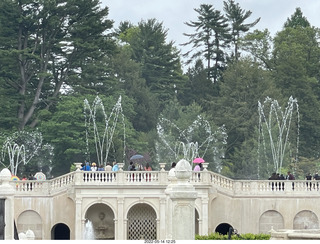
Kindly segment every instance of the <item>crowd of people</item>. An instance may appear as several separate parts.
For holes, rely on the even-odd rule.
[[[117,162],[113,162],[113,163],[112,167],[111,164],[109,162],[105,165],[107,166],[100,165],[96,166],[98,165],[94,162],[91,163],[91,164],[87,161],[81,165],[81,170],[84,171],[117,171],[119,170]]]
[[[306,184],[307,188],[307,190],[311,190],[313,184],[314,188],[320,189],[319,188],[319,183],[317,182],[318,183],[307,182],[313,180],[317,181],[320,180],[320,177],[318,173],[315,173],[313,177],[311,174],[312,173],[308,173],[305,178],[305,180],[307,180]],[[286,177],[282,174],[276,173],[274,172],[269,178],[269,180],[295,180],[295,178],[293,174],[289,171],[288,170]],[[272,181],[272,190],[274,190],[274,187],[280,187],[280,189],[284,190],[284,183],[273,183]],[[292,188],[294,189],[294,181],[292,184]]]
[[[119,170],[119,168],[117,162],[113,162],[112,166],[109,162],[105,165],[107,166],[100,165],[96,166],[98,165],[94,162],[90,164],[87,160],[86,162],[82,164],[80,169],[83,171],[113,171],[115,172]],[[152,169],[148,162],[144,167],[143,164],[134,163],[131,161],[128,167],[128,171],[137,171],[135,170],[144,171],[152,171]]]
[[[148,164],[150,163],[146,163],[146,164],[144,167],[143,164],[139,163],[134,163],[132,160],[129,164],[128,169],[128,171],[152,171],[152,167]]]
[[[282,174],[276,173],[275,172],[270,176],[268,180],[295,180],[295,178],[293,174],[289,171],[288,170],[286,177]],[[307,180],[320,180],[320,177],[318,173],[315,173],[313,177],[311,174],[312,173],[308,173],[305,178]]]

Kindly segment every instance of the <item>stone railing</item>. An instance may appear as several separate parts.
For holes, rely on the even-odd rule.
[[[157,185],[165,187],[172,182],[168,178],[168,171],[161,170],[159,171],[120,171],[116,172],[102,171],[75,171],[51,180],[39,181],[40,180],[12,181],[9,183],[21,194],[45,195],[56,194],[67,190],[72,187],[83,187],[95,185],[103,186],[111,185],[119,187],[133,185]],[[285,194],[319,194],[320,188],[320,181],[313,181],[299,180],[291,181],[285,180],[281,181],[259,180],[255,181],[247,180],[234,180],[210,171],[203,171],[199,172],[192,172],[189,182],[196,186],[209,186],[213,185],[218,190],[227,194],[238,195],[248,195],[252,196],[256,195]]]

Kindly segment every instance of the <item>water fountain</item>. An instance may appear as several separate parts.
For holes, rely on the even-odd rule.
[[[94,140],[97,157],[97,161],[98,165],[104,165],[105,167],[110,151],[110,150],[113,145],[113,136],[119,119],[119,115],[121,115],[123,128],[123,161],[125,157],[125,129],[124,116],[122,111],[121,100],[121,95],[117,102],[114,106],[109,116],[108,116],[106,112],[102,101],[98,95],[94,100],[91,107],[87,99],[84,100],[84,110],[86,133],[87,157],[90,157],[89,142],[89,138],[93,138]],[[104,121],[99,121],[99,118],[101,119]],[[100,125],[103,124],[103,126]],[[87,159],[90,160],[90,158]]]
[[[156,149],[159,162],[166,162],[179,161],[180,159],[184,159],[190,162],[197,157],[207,158],[207,161],[215,162],[216,169],[219,173],[222,167],[221,164],[221,159],[224,155],[224,145],[226,145],[227,134],[226,134],[224,126],[217,128],[217,130],[213,132],[210,123],[201,116],[198,116],[189,127],[183,130],[178,127],[174,122],[162,117],[157,125],[157,132],[160,140],[156,143]]]
[[[95,240],[94,229],[93,225],[91,221],[87,219],[85,225],[83,236],[83,239],[86,240]]]
[[[44,159],[47,165],[51,160],[53,156],[53,147],[48,144],[42,145],[42,134],[37,131],[32,132],[22,131],[19,132],[15,132],[12,136],[6,138],[5,142],[3,144],[0,161],[1,164],[6,167],[10,167],[12,174],[17,175],[19,166],[21,164],[25,165],[29,163],[33,159],[39,155],[42,156],[36,159],[40,172],[42,168],[42,165]],[[5,164],[8,160],[9,165]]]
[[[277,100],[272,100],[271,98],[267,97],[263,103],[258,102],[259,122],[258,154],[258,177],[260,177],[260,172],[262,165],[267,169],[267,172],[270,176],[270,169],[272,172],[281,173],[282,168],[285,157],[290,157],[285,153],[288,146],[291,150],[290,155],[294,160],[296,164],[298,156],[299,134],[299,109],[297,100],[292,98],[292,95],[289,99],[287,106],[283,112],[282,108],[279,105]],[[271,162],[273,162],[272,169],[270,167]],[[293,123],[293,119],[296,119],[295,123]],[[295,140],[291,139],[295,137]]]

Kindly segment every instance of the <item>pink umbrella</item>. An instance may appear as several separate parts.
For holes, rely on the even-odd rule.
[[[203,158],[195,158],[193,161],[193,163],[204,163],[205,162]]]

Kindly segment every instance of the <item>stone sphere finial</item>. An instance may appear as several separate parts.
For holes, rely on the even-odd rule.
[[[183,159],[182,159],[176,164],[175,169],[176,178],[182,180],[187,180],[191,177],[192,173],[192,168],[190,164],[187,160]]]
[[[11,173],[9,169],[7,168],[5,168],[1,170],[0,175],[0,179],[2,179],[4,181],[10,181],[11,179]]]

